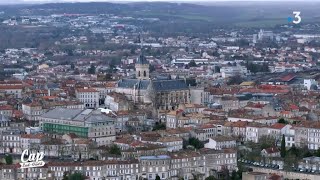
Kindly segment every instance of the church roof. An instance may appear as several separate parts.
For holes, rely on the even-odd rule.
[[[137,59],[136,65],[137,64],[149,64],[146,58],[142,53]]]
[[[188,87],[184,80],[148,80],[130,79],[123,79],[119,81],[118,82],[118,87],[123,88],[131,88],[133,89],[135,85],[137,89],[147,89],[151,81],[155,91],[166,91],[183,90],[188,89]]]
[[[149,80],[145,80],[133,79],[123,79],[118,82],[118,87],[123,88],[134,88],[135,85],[137,87],[135,88],[142,89],[147,89],[148,86],[150,82]]]
[[[188,89],[188,87],[184,80],[156,80],[152,81],[153,85],[153,88],[157,91],[166,91],[181,90]]]

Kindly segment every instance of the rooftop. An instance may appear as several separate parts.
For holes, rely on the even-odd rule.
[[[161,155],[157,156],[142,156],[141,155],[140,160],[161,160],[170,159],[170,156],[166,155]]]

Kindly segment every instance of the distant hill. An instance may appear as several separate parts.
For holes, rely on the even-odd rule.
[[[268,3],[266,2],[236,3],[231,3],[229,2],[206,5],[183,3],[153,2],[121,3],[93,2],[91,3],[52,3],[14,7],[0,6],[0,10],[10,10],[11,13],[16,12],[21,14],[22,16],[24,12],[40,15],[47,15],[57,13],[94,14],[103,14],[107,13],[122,16],[145,17],[157,17],[164,21],[169,21],[198,22],[204,22],[216,25],[238,25],[248,27],[253,25],[262,26],[266,26],[287,23],[287,17],[292,16],[292,11],[296,10],[301,11],[302,22],[319,22],[320,12],[318,7],[320,7],[320,2],[272,2]],[[21,11],[21,9],[27,9],[30,11]]]

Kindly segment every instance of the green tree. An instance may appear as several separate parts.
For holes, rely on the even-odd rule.
[[[73,63],[71,63],[71,69],[74,70],[75,68],[75,64]]]
[[[88,70],[88,74],[95,74],[96,72],[96,67],[92,64],[91,64],[89,69]]]
[[[154,71],[155,71],[155,69],[154,65],[150,65],[149,68],[150,73]]]
[[[273,137],[267,136],[261,136],[259,139],[259,144],[257,145],[260,145],[259,151],[264,150],[262,149],[268,148],[274,146],[275,146],[275,141],[276,141]]]
[[[63,178],[62,180],[68,180],[68,174],[69,173],[65,172],[64,171]]]
[[[237,171],[233,170],[231,176],[231,180],[241,180],[241,179],[238,175]]]
[[[237,85],[243,82],[244,81],[242,77],[239,75],[234,76],[230,77],[227,83],[227,85],[235,85],[236,84]]]
[[[284,158],[286,155],[285,139],[285,138],[284,134],[282,137],[281,144],[281,149],[280,153],[282,158]]]
[[[68,180],[85,180],[85,176],[81,173],[80,172],[76,172],[72,174],[71,173],[68,177]]]
[[[108,73],[106,73],[105,78],[106,81],[111,80],[112,80],[112,74]]]
[[[156,122],[154,127],[153,127],[152,131],[161,130],[165,130],[166,129],[166,125],[167,124],[163,123]]]
[[[135,54],[135,49],[133,48],[131,48],[130,52],[132,55]]]
[[[199,149],[203,148],[204,146],[203,142],[202,142],[198,139],[193,137],[189,139],[189,145],[192,145],[194,148]]]
[[[206,180],[217,180],[214,176],[210,176],[206,178],[204,179]]]
[[[160,176],[158,175],[157,174],[155,180],[161,180]]]
[[[193,174],[192,173],[193,177],[193,180],[198,180],[198,179],[197,175]]]
[[[197,65],[194,60],[191,60],[188,64],[189,67],[197,67]]]
[[[318,148],[315,153],[315,156],[320,157],[320,148]]]
[[[297,164],[298,160],[296,156],[295,155],[295,154],[289,152],[289,154],[288,152],[284,159],[284,170],[288,171],[292,170],[292,166],[295,166]]]
[[[305,151],[304,152],[303,157],[309,157],[313,156],[312,152],[309,151],[309,149]]]
[[[219,66],[215,66],[214,69],[215,74],[216,73],[220,73],[220,67]]]
[[[114,144],[114,145],[111,146],[109,150],[109,153],[112,154],[117,155],[121,155],[121,150],[118,146]]]
[[[280,118],[278,121],[278,123],[284,124],[288,124],[288,123],[284,118]]]
[[[77,68],[76,67],[73,73],[75,75],[79,75],[80,73],[79,69]]]
[[[11,165],[13,163],[13,159],[11,155],[6,155],[5,158],[6,164]]]
[[[296,147],[293,143],[292,147],[286,152],[294,154],[296,157],[301,157],[301,151],[297,148]]]

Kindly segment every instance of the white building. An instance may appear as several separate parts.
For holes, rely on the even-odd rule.
[[[0,91],[4,91],[5,93],[5,94],[9,95],[13,95],[16,98],[20,98],[18,99],[22,98],[23,85],[22,87],[22,85],[18,85],[14,84],[13,85],[5,84],[1,84],[0,87]]]
[[[179,137],[174,137],[175,136],[171,137],[163,137],[159,139],[158,139],[157,143],[158,143],[165,146],[166,148],[167,146],[167,151],[171,152],[175,151],[179,151],[179,150],[183,149],[183,139]]]
[[[258,143],[260,138],[262,137],[260,136],[266,135],[264,125],[263,125],[259,123],[254,123],[247,125],[246,130],[246,136],[245,140],[247,141],[251,141],[255,143]]]
[[[318,86],[318,82],[314,79],[304,79],[304,87],[305,87],[309,90],[313,89],[313,87],[317,87]]]
[[[39,150],[40,148],[40,144],[45,141],[47,140],[47,138],[45,134],[22,134],[20,140],[21,144],[21,148],[24,150],[24,149],[28,149],[32,151],[33,150]]]
[[[268,39],[273,40],[274,36],[273,32],[271,31],[265,31],[261,29],[260,30],[258,34],[258,38],[259,40]]]
[[[1,143],[0,152],[2,153],[6,153],[21,154],[23,150],[22,151],[21,144],[20,140],[22,132],[20,130],[14,129],[7,129],[9,130],[2,131],[1,136]]]
[[[193,61],[197,64],[209,64],[209,59],[205,58],[200,59],[194,58],[178,58],[174,59],[171,63],[172,64],[176,64],[174,65],[181,64],[186,65],[190,63],[192,61]]]
[[[295,146],[295,130],[292,126],[290,129],[286,129],[286,131],[284,133],[285,137],[286,147],[290,147],[289,148],[293,146],[294,144]]]
[[[43,109],[41,104],[36,102],[31,102],[33,103],[26,104],[22,104],[22,111],[25,116],[27,120],[34,121],[38,121],[41,114],[42,115],[45,111],[45,109]]]
[[[80,102],[84,103],[85,107],[88,108],[98,108],[99,106],[99,98],[100,96],[99,91],[96,90],[96,89],[84,87],[85,88],[82,88],[76,89],[76,98],[79,99]]]
[[[215,136],[217,137],[212,137],[210,138],[208,143],[205,144],[205,148],[214,149],[219,150],[227,148],[235,148],[236,146],[236,140],[234,138],[225,136]]]
[[[245,76],[249,74],[250,74],[250,70],[249,72],[248,69],[244,66],[236,65],[238,66],[225,66],[220,68],[220,72],[222,77],[225,78],[231,77],[234,76]]]

